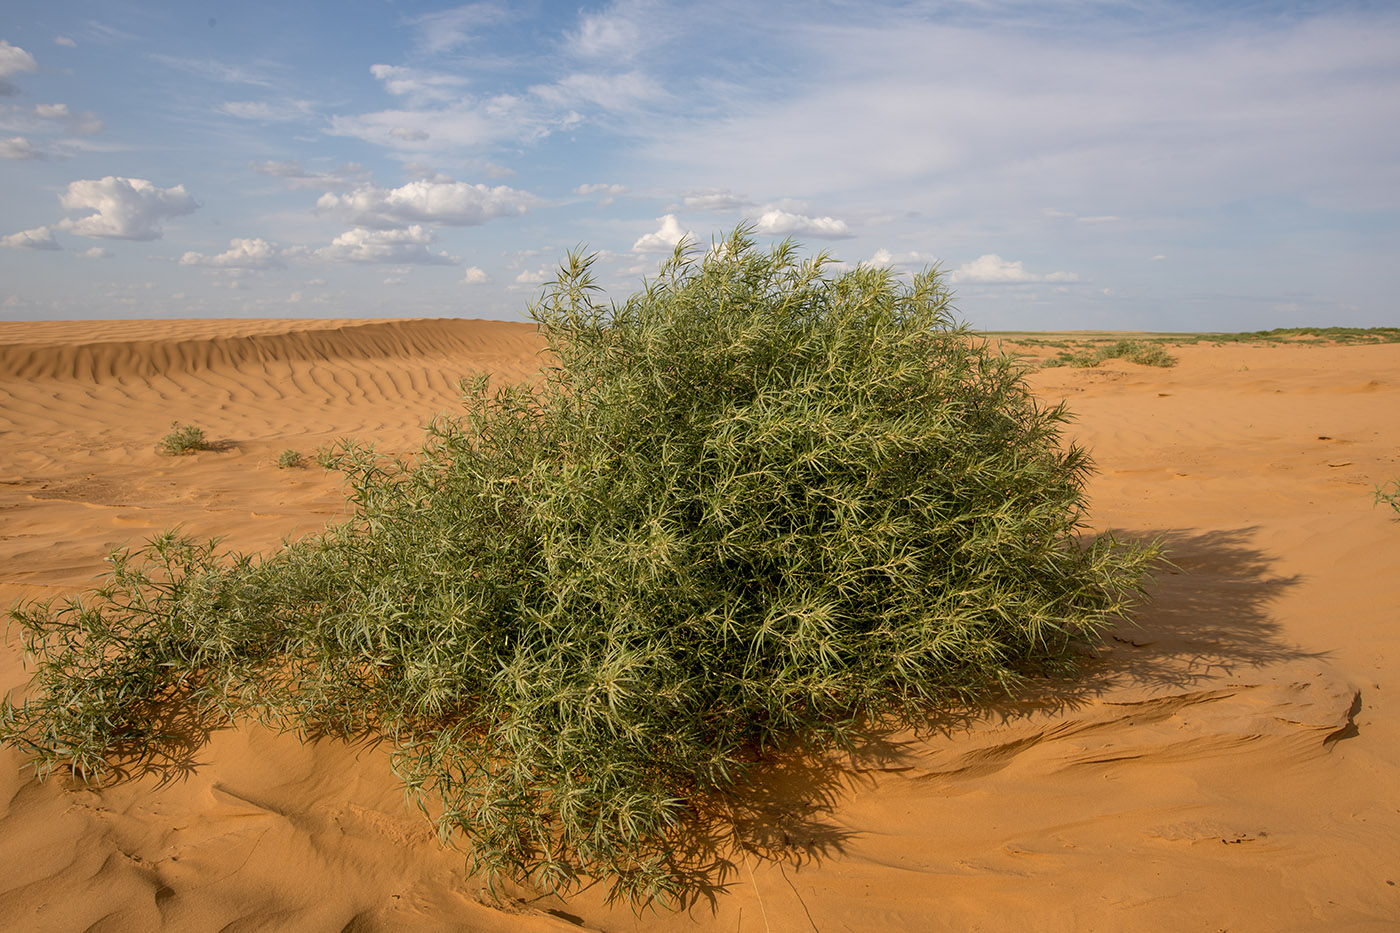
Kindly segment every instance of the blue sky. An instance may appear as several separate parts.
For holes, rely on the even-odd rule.
[[[460,6],[374,0],[145,3],[11,0],[0,22],[0,319],[187,317],[519,317],[566,251],[581,245],[598,252],[601,282],[618,301],[634,290],[686,232],[702,243],[748,220],[763,239],[790,237],[845,262],[946,270],[965,320],[982,329],[1244,330],[1286,325],[1400,325],[1400,8],[1391,3],[939,2],[476,3]]]

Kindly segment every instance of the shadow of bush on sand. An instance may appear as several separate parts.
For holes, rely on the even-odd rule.
[[[715,909],[728,886],[740,882],[745,859],[799,867],[842,855],[853,834],[833,816],[842,799],[863,786],[873,786],[876,774],[914,770],[921,744],[935,735],[952,744],[978,727],[1002,727],[1069,715],[1121,697],[1201,691],[1235,677],[1322,656],[1300,650],[1281,639],[1281,628],[1269,608],[1303,578],[1273,572],[1276,557],[1258,545],[1258,527],[1205,531],[1183,530],[1119,532],[1118,539],[1159,542],[1166,557],[1147,598],[1135,611],[1132,620],[1105,631],[1101,646],[1087,649],[1076,674],[1059,677],[1032,677],[1015,696],[996,698],[978,706],[934,711],[914,722],[907,718],[869,725],[851,748],[824,754],[798,750],[764,759],[744,788],[729,799],[698,807],[677,835],[674,868],[688,880],[680,907]],[[549,894],[532,897],[517,887],[520,903],[563,904]]]

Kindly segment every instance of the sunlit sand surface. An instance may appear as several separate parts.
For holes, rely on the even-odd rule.
[[[1400,519],[1371,500],[1374,485],[1400,476],[1400,346],[1201,345],[1171,348],[1179,365],[1161,370],[1114,359],[1095,369],[1043,369],[1030,379],[1047,404],[1066,398],[1077,417],[1071,433],[1095,453],[1091,524],[1131,537],[1163,537],[1171,555],[1135,625],[1118,628],[1074,683],[1038,684],[1015,702],[871,737],[859,755],[774,762],[742,807],[746,842],[685,912],[635,914],[594,887],[562,900],[508,885],[495,899],[404,801],[384,744],[302,740],[246,725],[195,737],[187,761],[94,790],[62,777],[35,784],[16,750],[0,751],[0,918],[8,929],[566,930],[1212,929],[1391,929],[1400,915]],[[478,321],[207,321],[0,323],[0,602],[68,594],[92,584],[110,550],[174,526],[256,552],[343,515],[338,480],[317,468],[277,469],[278,455],[355,435],[390,453],[415,449],[426,420],[453,407],[460,378],[486,371],[507,382],[535,378],[541,344],[530,324]],[[200,425],[216,448],[183,457],[158,456],[154,447],[175,421]],[[22,687],[27,676],[15,632],[0,654],[0,690]]]

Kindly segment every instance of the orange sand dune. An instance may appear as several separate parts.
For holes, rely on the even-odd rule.
[[[1175,567],[1163,572],[1135,627],[1120,628],[1074,684],[1042,685],[1014,703],[871,740],[850,758],[774,762],[744,803],[748,847],[688,912],[638,916],[592,888],[563,901],[511,887],[497,900],[433,839],[428,823],[406,806],[382,745],[300,740],[248,725],[214,732],[178,771],[139,775],[97,790],[60,778],[34,783],[14,750],[0,751],[0,927],[11,929],[563,930],[1206,929],[1392,929],[1400,916],[1400,520],[1371,502],[1373,485],[1400,476],[1400,347],[1197,346],[1173,349],[1181,363],[1164,370],[1113,360],[1094,370],[1044,369],[1031,379],[1046,401],[1070,400],[1076,438],[1093,449],[1100,471],[1091,484],[1094,525],[1167,540]],[[392,451],[415,447],[428,418],[453,406],[458,379],[483,370],[512,381],[533,376],[540,342],[528,324],[449,321],[169,321],[0,324],[0,602],[68,593],[91,584],[109,550],[176,524],[244,550],[265,549],[343,514],[337,482],[317,469],[277,470],[276,456],[352,435]],[[174,459],[153,449],[175,420],[200,425],[220,448]],[[26,682],[18,644],[0,649],[0,690]]]

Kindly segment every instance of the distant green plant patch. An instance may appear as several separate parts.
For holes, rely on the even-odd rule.
[[[1298,328],[1278,328],[1266,331],[1247,332],[1228,334],[1205,334],[1193,335],[1195,342],[1211,342],[1216,343],[1239,342],[1295,343],[1312,344],[1379,344],[1400,342],[1400,328],[1390,327],[1359,328],[1341,327],[1302,327]]]
[[[1123,359],[1137,364],[1159,367],[1172,367],[1178,361],[1166,351],[1160,342],[1143,340],[1120,340],[1114,342],[1095,345],[1079,350],[1063,350],[1056,356],[1041,363],[1043,367],[1070,366],[1080,368],[1096,367],[1110,359]]]
[[[1167,347],[1206,344],[1218,346],[1235,343],[1303,346],[1383,344],[1400,342],[1400,328],[1300,327],[1236,333],[1193,333],[1155,334],[1129,339],[1096,338],[1092,336],[1062,337],[1035,337],[1021,333],[987,334],[1002,337],[1008,344],[1028,348],[1052,348],[1061,351],[1054,356],[1040,361],[1031,360],[1031,364],[1044,368],[1068,366],[1082,368],[1095,367],[1111,359],[1122,359],[1146,365],[1168,367],[1175,365],[1177,360],[1167,352]]]
[[[393,745],[395,769],[412,792],[436,799],[440,835],[463,846],[473,867],[555,890],[602,878],[618,896],[675,903],[720,881],[726,862],[704,843],[703,826],[731,821],[751,776],[777,753],[852,747],[872,721],[907,721],[1011,690],[1036,674],[1071,671],[1076,652],[1139,599],[1157,549],[1085,531],[1089,457],[1063,436],[1068,410],[1036,401],[1021,365],[953,322],[950,292],[933,270],[908,281],[864,265],[834,275],[826,255],[801,260],[791,243],[761,251],[743,227],[704,253],[684,242],[651,282],[620,305],[603,300],[590,273],[593,258],[572,253],[531,313],[549,347],[542,384],[492,388],[484,377],[466,385],[461,415],[433,421],[416,456],[390,459],[349,441],[317,456],[345,473],[352,518],[261,557],[231,554],[172,532],[114,558],[108,581],[80,599],[21,604],[12,611],[36,667],[26,697],[4,705],[0,742],[31,754],[41,774],[61,766],[98,778],[120,761],[182,758],[185,739],[170,725],[172,708],[217,721],[245,716],[306,734],[379,734]]]
[[[181,425],[178,421],[172,423],[172,430],[162,438],[156,448],[159,453],[170,456],[180,456],[198,451],[211,449],[212,445],[208,442],[204,430],[194,425]]]

